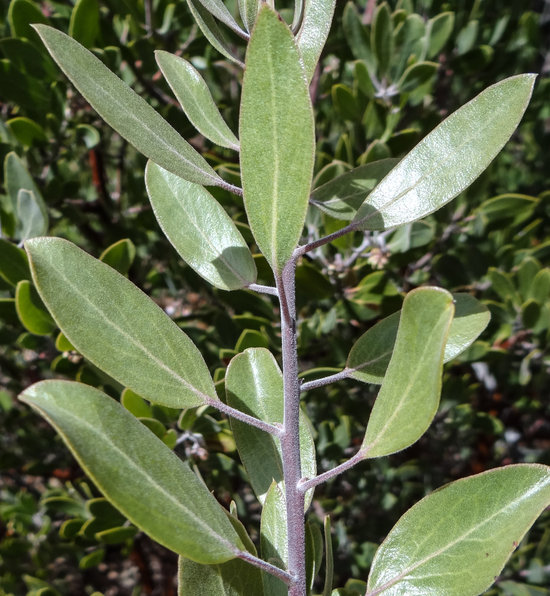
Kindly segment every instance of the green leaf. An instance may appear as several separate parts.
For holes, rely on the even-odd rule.
[[[265,348],[250,348],[232,358],[227,370],[225,384],[228,404],[233,407],[271,424],[282,424],[284,417],[284,399],[282,374],[273,355]],[[265,432],[231,418],[231,424],[238,450],[254,491],[261,503],[265,502],[266,495],[273,481],[280,483],[283,477],[280,440]],[[312,478],[316,473],[316,465],[315,448],[309,423],[301,412],[300,423],[300,433],[302,476]],[[306,494],[306,507],[311,502],[312,492]]]
[[[43,381],[30,387],[20,395],[20,399],[34,408],[53,425],[87,474],[112,504],[135,525],[161,544],[177,553],[202,563],[219,563],[234,558],[243,545],[222,509],[205,485],[178,457],[117,402],[95,388],[78,383],[65,381]]]
[[[435,77],[439,64],[434,62],[417,62],[406,69],[398,83],[398,86],[401,93],[408,93],[413,91],[425,84]]]
[[[527,297],[535,300],[541,304],[547,303],[550,296],[550,269],[546,268],[538,272],[535,276],[529,289]]]
[[[11,0],[8,11],[8,19],[11,31],[13,37],[17,37],[26,38],[35,41],[36,35],[31,26],[31,23],[40,23],[47,24],[48,20],[44,15],[37,4],[28,0]]]
[[[277,484],[274,480],[267,493],[262,511],[261,519],[260,538],[262,558],[280,568],[286,569],[288,564],[288,541],[285,496],[282,484]],[[283,581],[270,574],[262,574],[265,596],[287,596],[288,588]]]
[[[135,246],[130,239],[122,239],[106,248],[98,259],[116,270],[121,274],[126,276],[134,260],[136,252]]]
[[[288,26],[265,4],[261,9],[248,46],[242,93],[240,118],[241,166],[245,206],[252,231],[260,249],[275,270],[279,272],[289,259],[301,236],[306,214],[313,170],[314,140],[313,113],[307,83],[293,36]]]
[[[427,57],[431,58],[439,54],[449,39],[452,33],[454,25],[454,12],[443,12],[428,21],[427,33],[429,42]]]
[[[27,241],[26,246],[36,287],[53,317],[63,332],[76,349],[99,368],[124,385],[150,401],[173,407],[191,407],[217,399],[214,386],[205,363],[196,347],[177,325],[149,298],[122,275],[69,242],[58,238],[41,238]]]
[[[381,79],[385,76],[392,60],[393,52],[393,28],[390,8],[385,1],[376,10],[372,26],[371,41],[371,48],[373,53],[376,57],[378,64],[378,73]]]
[[[351,377],[363,382],[377,384],[382,383],[395,345],[400,316],[400,312],[396,312],[380,321],[361,336],[353,346],[349,354],[346,367],[350,372]],[[486,327],[490,319],[490,312],[484,305],[468,294],[453,294],[455,310],[444,352],[444,363],[452,360],[471,345]]]
[[[306,538],[306,585],[308,592],[306,593],[310,594],[315,580],[321,567],[323,558],[323,537],[318,524],[313,522],[308,521],[305,526]]]
[[[129,526],[123,526],[112,528],[95,533],[95,538],[105,544],[119,544],[125,542],[130,539],[134,538],[137,532],[136,528]]]
[[[201,134],[215,143],[223,147],[239,150],[239,142],[222,117],[204,80],[196,69],[186,60],[168,52],[162,51],[155,51],[156,60],[164,76],[178,100],[183,110],[190,121]]]
[[[550,472],[548,467],[535,464],[521,464],[508,466],[456,481],[430,494],[410,509],[396,524],[378,550],[373,561],[368,582],[367,596],[375,593],[384,596],[400,596],[404,594],[444,594],[448,596],[476,596],[486,591],[500,574],[504,565],[533,522],[550,503]]]
[[[364,229],[382,230],[422,218],[438,209],[457,195],[479,176],[505,144],[517,126],[528,104],[535,80],[535,75],[527,74],[509,78],[488,88],[445,120],[421,141],[382,181],[371,193],[353,220]]]
[[[97,0],[77,0],[71,13],[68,34],[74,39],[84,46],[89,48],[93,47],[100,33],[100,8]]]
[[[221,0],[198,0],[207,11],[227,26],[233,31],[239,35],[246,37],[246,33],[242,29],[237,23],[234,18]]]
[[[329,515],[325,515],[323,523],[325,548],[325,578],[324,583],[323,596],[329,596],[332,592],[334,569],[334,565],[331,530],[331,521]]]
[[[308,81],[311,81],[322,50],[325,44],[331,25],[336,2],[335,0],[305,0],[304,13],[302,23],[296,37],[296,41],[303,60],[305,71]]]
[[[17,284],[16,293],[16,308],[18,316],[21,322],[28,331],[35,335],[50,335],[56,328],[55,323],[46,309],[32,283],[26,280],[22,280]]]
[[[6,124],[11,132],[17,139],[20,144],[26,147],[30,147],[35,143],[40,143],[47,142],[48,139],[44,131],[43,127],[34,121],[26,117],[21,117],[19,116],[6,121]]]
[[[173,173],[198,184],[225,186],[226,184],[197,152],[148,103],[113,73],[96,57],[73,39],[61,32],[43,25],[36,25],[36,29],[51,55],[74,85],[104,120],[139,151],[152,160]]]
[[[48,227],[48,218],[42,202],[35,195],[31,190],[20,189],[17,198],[16,213],[17,211],[17,218],[16,237],[22,240],[26,240],[35,237],[44,235],[47,231]]]
[[[256,281],[256,269],[252,255],[246,243],[234,223],[221,206],[204,187],[186,181],[170,173],[150,161],[146,169],[146,181],[147,191],[157,220],[163,231],[183,259],[200,275],[216,287],[226,290],[240,289]]]
[[[244,68],[244,64],[231,52],[231,44],[227,39],[223,30],[219,27],[217,22],[209,11],[205,9],[199,0],[188,0],[187,3],[192,14],[199,27],[212,46],[228,59]]]
[[[251,31],[255,23],[257,15],[260,5],[260,0],[238,0],[239,12],[242,20],[247,30],[247,31]]]
[[[414,443],[426,430],[431,422],[439,404],[444,350],[454,312],[452,295],[443,289],[424,287],[409,292],[404,301],[394,350],[379,393],[372,410],[361,449],[367,457],[379,457],[399,451]]]
[[[31,274],[27,256],[23,250],[5,239],[0,238],[0,277],[14,287],[22,280],[31,280]]]
[[[389,158],[364,165],[353,169],[316,188],[311,194],[310,202],[324,212],[337,219],[348,220],[352,219],[370,191],[384,178],[400,160]]]

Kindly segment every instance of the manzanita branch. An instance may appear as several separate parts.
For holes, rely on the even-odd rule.
[[[304,493],[318,485],[327,481],[345,471],[353,467],[365,458],[365,451],[360,449],[352,458],[330,470],[310,479],[302,479],[297,487]]]
[[[246,289],[252,290],[257,292],[275,296],[279,296],[279,293],[276,287],[257,284],[253,283],[248,285]]]
[[[282,436],[282,430],[278,427],[242,412],[229,406],[220,400],[217,400],[209,398],[206,402],[208,405],[238,420],[278,437]]]
[[[353,369],[346,368],[341,371],[332,375],[331,375],[303,383],[302,383],[301,387],[301,391],[304,392],[324,386],[342,380],[349,378],[351,373]]]
[[[288,585],[292,582],[293,578],[289,573],[257,557],[246,551],[239,551],[237,557],[249,563],[278,578]]]
[[[343,228],[333,233],[319,239],[298,247],[294,252],[293,257],[297,258],[319,247],[327,244],[349,233],[357,230],[360,226],[360,222],[352,222]]]

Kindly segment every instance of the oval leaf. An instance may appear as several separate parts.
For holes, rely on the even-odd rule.
[[[114,400],[95,388],[78,383],[65,381],[43,381],[30,387],[20,395],[20,399],[34,408],[54,426],[84,470],[112,504],[137,526],[167,548],[201,563],[219,563],[233,559],[244,546],[224,512],[210,492],[191,470],[142,424]]]
[[[304,0],[305,2],[303,18],[301,26],[296,37],[296,41],[304,63],[304,68],[308,81],[311,81],[322,50],[325,44],[331,25],[336,2],[335,0]]]
[[[239,142],[222,117],[204,80],[196,69],[186,60],[168,52],[162,51],[155,51],[156,60],[164,76],[179,102],[183,110],[190,121],[200,133],[218,145],[232,149],[239,150]]]
[[[471,184],[486,168],[502,148],[516,128],[529,102],[536,75],[526,74],[509,78],[488,88],[441,123],[416,146],[382,181],[371,193],[354,218],[354,222],[364,229],[381,230],[404,224],[421,218],[439,209]]]
[[[16,286],[19,281],[26,279],[31,280],[31,275],[27,255],[23,250],[5,239],[0,237],[0,277],[11,285]]]
[[[430,494],[410,509],[396,524],[378,550],[373,561],[368,582],[367,595],[397,596],[423,594],[444,594],[448,596],[477,596],[490,587],[519,542],[539,515],[550,503],[550,467],[533,464],[521,464],[508,466],[456,481]]]
[[[74,85],[104,120],[139,151],[166,169],[197,184],[227,186],[201,156],[149,104],[113,73],[96,57],[77,42],[65,34],[50,27],[42,25],[34,26],[51,55]]]
[[[376,57],[378,64],[378,73],[380,78],[383,78],[386,74],[391,62],[393,53],[393,29],[391,12],[388,5],[385,1],[377,9],[373,20],[371,38],[371,48],[372,52]]]
[[[15,300],[15,304],[18,316],[21,322],[30,333],[37,335],[49,335],[54,331],[56,327],[55,323],[46,309],[32,283],[26,280],[22,280],[17,284]]]
[[[202,356],[192,342],[170,318],[148,297],[126,278],[105,264],[95,259],[68,241],[57,238],[41,238],[27,241],[26,246],[36,287],[53,317],[72,345],[95,365],[121,383],[148,400],[172,407],[191,407],[218,399],[214,386]]]
[[[127,275],[136,255],[136,251],[135,246],[130,239],[121,239],[106,248],[100,256],[99,259],[113,268],[123,275]]]
[[[394,350],[378,396],[373,407],[361,449],[367,457],[380,457],[404,449],[419,439],[428,427],[436,412],[439,403],[444,350],[454,312],[452,294],[439,288],[419,288],[408,293],[403,304]]]
[[[42,200],[37,198],[33,192],[25,189],[20,189],[17,196],[17,203],[16,207],[17,219],[16,237],[22,240],[44,235],[47,231],[48,227],[48,218]]]
[[[396,312],[380,321],[360,337],[353,346],[349,354],[346,367],[349,371],[349,376],[363,382],[377,384],[382,383],[395,345],[400,316],[400,312]],[[458,293],[453,295],[455,311],[444,353],[444,362],[448,362],[465,350],[472,344],[486,327],[490,319],[490,312],[484,305],[470,295]]]
[[[313,114],[307,82],[293,36],[289,27],[265,4],[260,11],[248,47],[242,93],[240,118],[241,166],[245,206],[252,231],[260,249],[273,268],[279,272],[289,259],[301,236],[306,214],[313,170],[314,140]]]
[[[282,424],[284,417],[284,399],[282,374],[274,357],[269,351],[263,348],[250,348],[235,356],[228,366],[225,383],[228,404],[235,408],[271,424]],[[239,453],[255,493],[262,504],[273,481],[280,483],[283,479],[283,475],[280,440],[265,432],[231,418],[231,424]],[[305,416],[300,413],[300,433],[302,476],[312,478],[316,473],[316,463],[315,448],[310,426]],[[306,496],[306,508],[310,504],[313,491],[309,491]]]
[[[200,275],[215,286],[225,290],[232,290],[244,287],[256,281],[256,269],[253,257],[246,243],[234,223],[221,206],[204,187],[186,181],[170,173],[150,161],[146,170],[146,181],[147,191],[157,220],[163,231],[183,259]]]

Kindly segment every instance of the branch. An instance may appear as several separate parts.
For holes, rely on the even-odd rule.
[[[252,283],[247,286],[246,285],[247,289],[261,293],[267,294],[275,296],[279,296],[279,293],[276,287],[269,286]]]
[[[238,551],[237,557],[245,561],[282,580],[285,584],[290,585],[294,578],[287,572],[245,551]]]
[[[351,372],[353,372],[353,369],[346,368],[341,371],[332,375],[306,382],[301,385],[301,391],[304,392],[327,385],[331,383],[346,379],[350,377]]]
[[[352,222],[343,228],[335,232],[317,240],[304,245],[300,246],[294,251],[293,258],[296,259],[308,252],[333,241],[343,236],[348,233],[355,231],[360,228],[361,222]]]
[[[231,417],[264,431],[277,437],[281,437],[282,433],[281,428],[272,424],[263,421],[231,407],[220,400],[209,398],[206,401],[207,405],[212,407]]]
[[[330,470],[310,479],[302,479],[298,485],[298,489],[303,492],[304,492],[328,480],[353,467],[365,458],[367,452],[360,449],[352,458]]]

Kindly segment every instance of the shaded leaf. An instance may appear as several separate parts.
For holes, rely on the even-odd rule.
[[[156,61],[189,120],[202,135],[221,146],[238,150],[240,145],[238,140],[223,119],[204,80],[196,69],[186,60],[168,52],[162,51],[155,51]]]
[[[22,280],[31,280],[31,274],[27,256],[24,251],[12,243],[3,238],[0,238],[0,277],[14,287]]]
[[[236,33],[242,36],[246,36],[246,34],[237,23],[225,5],[221,0],[198,0],[207,11],[218,19]]]
[[[17,215],[17,220],[16,237],[22,240],[44,235],[47,231],[48,227],[48,218],[42,201],[37,199],[33,192],[25,189],[20,189],[17,198],[17,203],[16,207]]]
[[[100,14],[99,5],[97,0],[77,0],[71,13],[68,35],[84,46],[90,48],[95,44],[100,32]]]
[[[367,457],[379,457],[404,449],[420,438],[431,422],[439,404],[444,350],[454,312],[452,296],[445,289],[425,287],[408,292],[403,305],[394,350],[378,395],[372,410],[361,449]]]
[[[246,28],[250,33],[255,23],[257,15],[260,5],[260,0],[238,0],[239,10],[241,18]]]
[[[135,246],[130,239],[121,239],[106,248],[98,259],[116,270],[123,275],[127,275],[130,268],[134,260],[136,252]]]
[[[226,186],[224,182],[198,153],[147,102],[112,72],[96,57],[73,39],[61,32],[42,24],[35,27],[51,55],[74,85],[104,120],[143,154],[166,169],[197,184]]]
[[[448,596],[477,596],[490,587],[526,532],[540,514],[550,503],[550,472],[548,467],[535,464],[520,464],[508,466],[456,481],[430,494],[414,506],[398,521],[376,553],[369,576],[367,595],[376,593],[385,596],[432,594],[444,594]]]
[[[431,58],[437,55],[444,47],[453,31],[454,23],[454,12],[443,12],[428,21],[428,38],[429,42],[427,54],[428,58]]]
[[[182,258],[200,275],[216,287],[226,290],[233,290],[247,286],[256,281],[256,269],[252,255],[246,243],[234,223],[221,206],[204,187],[186,181],[170,173],[150,161],[146,169],[146,181],[147,191],[157,220],[163,231]]]
[[[406,69],[398,83],[399,90],[403,93],[408,93],[413,91],[430,81],[436,74],[439,64],[434,62],[417,62]]]
[[[288,564],[288,539],[286,515],[286,503],[283,485],[273,482],[268,490],[262,511],[261,520],[260,538],[262,558],[280,568],[286,569]],[[264,573],[262,575],[265,596],[287,596],[288,588],[284,582],[270,574]]]
[[[423,139],[382,181],[370,194],[353,220],[362,228],[377,230],[385,229],[419,219],[438,209],[457,195],[479,176],[505,144],[517,126],[528,104],[535,80],[535,75],[527,74],[509,78],[488,88],[445,120]]]
[[[203,563],[218,563],[234,558],[238,550],[243,548],[241,541],[219,504],[186,463],[182,461],[117,402],[93,387],[69,381],[43,381],[30,387],[20,395],[20,399],[34,408],[54,426],[84,470],[111,503],[139,528],[171,550]]]
[[[15,300],[15,304],[18,316],[21,322],[28,331],[36,335],[49,335],[54,331],[56,327],[55,323],[46,309],[32,283],[26,280],[22,280],[17,284]]]
[[[393,51],[393,28],[390,8],[386,2],[378,6],[375,13],[372,26],[371,39],[371,49],[377,60],[379,78],[383,78],[386,74],[392,59]]]
[[[265,4],[261,9],[248,46],[242,93],[240,118],[241,166],[245,206],[252,231],[260,249],[273,268],[279,272],[289,259],[300,238],[306,214],[313,170],[314,138],[313,114],[307,83],[293,36],[289,27]]]
[[[149,298],[127,279],[104,263],[95,259],[68,241],[57,238],[41,238],[27,241],[26,246],[36,287],[54,319],[74,347],[99,368],[124,385],[148,400],[172,407],[192,407],[217,398],[211,377],[199,351],[178,326]]]

